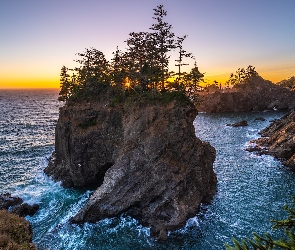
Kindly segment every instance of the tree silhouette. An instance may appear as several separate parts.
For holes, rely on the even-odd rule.
[[[243,68],[238,68],[238,69],[235,74],[233,73],[231,73],[229,80],[225,83],[229,84],[227,85],[231,84],[235,86],[249,82],[253,77],[258,76],[258,74],[254,67],[250,65],[245,69]]]
[[[110,81],[109,76],[109,64],[105,57],[103,53],[94,48],[86,49],[84,50],[86,51],[76,54],[81,57],[75,61],[79,63],[80,67],[75,69],[78,71],[78,81],[80,86],[86,88],[84,89],[90,92],[99,93],[102,89],[108,86]]]
[[[131,32],[126,41],[127,47],[126,51],[122,51],[117,48],[110,63],[106,59],[103,53],[95,48],[85,49],[82,53],[78,53],[79,58],[75,60],[79,65],[73,69],[68,69],[64,67],[61,74],[61,90],[59,100],[67,101],[71,97],[90,97],[94,98],[104,91],[111,95],[119,95],[121,99],[127,89],[129,96],[132,91],[137,94],[143,93],[149,91],[160,94],[164,92],[183,91],[193,100],[192,94],[197,92],[197,86],[204,76],[200,73],[196,64],[189,74],[185,72],[181,72],[181,66],[186,65],[183,61],[184,58],[193,58],[192,54],[185,51],[183,47],[183,42],[187,36],[180,37],[176,37],[172,31],[172,26],[164,21],[167,13],[161,4],[154,9],[154,14],[153,18],[155,21],[150,28],[150,32]],[[177,49],[179,55],[176,61],[178,66],[177,81],[174,82],[174,86],[167,85],[170,74],[169,69],[170,51]],[[73,70],[73,76],[70,78],[67,72],[69,70]]]
[[[66,66],[62,66],[60,76],[60,90],[58,100],[61,101],[67,101],[71,94],[71,84],[70,77],[68,73],[68,68]]]
[[[169,59],[168,52],[175,48],[175,35],[171,30],[173,26],[164,21],[164,19],[167,14],[163,7],[163,5],[159,5],[154,11],[154,15],[153,19],[157,21],[154,23],[150,29],[153,31],[152,38],[155,42],[153,45],[154,55],[158,57],[156,61],[157,65],[153,65],[159,67],[160,71],[160,90],[164,91],[165,87],[165,80],[169,77],[168,73]]]
[[[200,72],[196,62],[194,64],[194,68],[191,69],[190,73],[185,75],[185,91],[192,101],[197,101],[198,96],[199,86],[201,82],[204,82],[204,73],[202,73]]]
[[[178,59],[174,60],[179,64],[174,65],[178,67],[178,72],[174,75],[178,75],[177,76],[176,80],[180,86],[180,88],[182,88],[184,87],[184,83],[183,79],[186,74],[186,72],[181,73],[181,67],[185,65],[190,65],[182,62],[184,57],[189,58],[193,58],[193,57],[192,53],[189,53],[183,49],[183,42],[186,38],[187,37],[186,35],[182,37],[177,37],[175,44],[176,49],[178,49],[178,53],[179,53]]]

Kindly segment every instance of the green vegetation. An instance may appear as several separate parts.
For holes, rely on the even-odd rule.
[[[0,210],[0,249],[5,250],[23,250],[36,249],[34,245],[31,243],[32,237],[32,231],[29,222],[15,214],[10,213],[5,210]]]
[[[160,4],[154,11],[154,21],[149,32],[131,32],[126,42],[127,46],[126,51],[122,51],[117,48],[113,55],[111,62],[107,61],[103,53],[94,48],[86,49],[83,53],[78,53],[79,59],[74,60],[80,65],[74,69],[70,69],[65,66],[61,67],[60,82],[61,87],[59,97],[59,101],[76,101],[80,99],[94,99],[102,97],[107,97],[110,101],[110,105],[113,106],[125,100],[135,98],[144,98],[149,100],[162,98],[166,100],[174,99],[184,103],[189,100],[193,101],[197,99],[197,88],[204,78],[204,74],[200,73],[196,63],[190,73],[181,72],[181,67],[188,64],[183,63],[184,58],[193,58],[192,54],[186,52],[183,48],[183,43],[187,36],[176,37],[172,30],[172,26],[164,21],[167,13]],[[178,71],[177,73],[169,71],[170,56],[169,53],[176,50],[179,55],[177,62]],[[165,94],[168,92],[176,92],[172,94]],[[183,97],[186,95],[189,99]]]
[[[288,218],[281,220],[271,220],[275,223],[272,229],[280,229],[284,231],[286,237],[281,239],[276,240],[272,238],[268,233],[263,236],[261,236],[255,233],[252,234],[254,235],[253,239],[247,239],[240,242],[234,238],[233,239],[234,246],[230,246],[226,244],[225,246],[227,250],[250,250],[248,249],[261,250],[283,249],[294,250],[295,248],[295,197],[292,197],[292,206],[284,205],[284,209],[288,214]]]

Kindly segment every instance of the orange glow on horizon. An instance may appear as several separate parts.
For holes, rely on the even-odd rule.
[[[59,80],[53,79],[40,79],[22,80],[6,79],[4,80],[0,79],[0,89],[59,89],[60,87],[60,85]]]

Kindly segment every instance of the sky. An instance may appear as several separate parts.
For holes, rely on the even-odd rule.
[[[74,59],[78,58],[76,54],[82,52],[87,48],[93,47],[103,52],[109,61],[117,46],[124,51],[127,47],[125,42],[130,32],[148,31],[153,23],[153,8],[162,3],[167,13],[166,21],[173,26],[173,32],[178,36],[188,36],[183,44],[185,51],[193,53],[200,71],[205,73],[206,82],[210,83],[215,80],[222,83],[229,78],[231,72],[235,72],[239,68],[245,68],[249,65],[253,65],[261,76],[276,83],[295,74],[295,0],[162,0],[13,0],[0,0],[0,88],[59,88],[59,81],[60,69],[64,65],[70,68],[76,65]],[[188,65],[185,70],[189,71],[194,64],[193,60],[187,60]],[[173,70],[175,58],[171,56],[171,69]]]

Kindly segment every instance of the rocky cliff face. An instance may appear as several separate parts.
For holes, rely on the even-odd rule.
[[[114,217],[124,212],[138,219],[143,225],[151,227],[151,235],[159,239],[166,239],[168,231],[176,229],[184,225],[187,219],[197,213],[200,203],[209,201],[215,192],[216,178],[213,168],[213,164],[215,157],[215,149],[207,143],[200,141],[195,135],[193,121],[197,113],[196,109],[191,105],[180,107],[173,102],[167,105],[150,104],[126,105],[118,107],[110,107],[101,102],[94,103],[82,103],[61,108],[56,130],[56,149],[50,163],[44,171],[65,186],[83,186],[91,184],[99,185],[83,209],[72,219],[72,223],[93,222],[109,217]]]
[[[295,170],[295,110],[287,115],[278,120],[274,121],[271,125],[260,132],[260,134],[263,136],[257,140],[253,141],[254,147],[247,149],[250,151],[257,151],[262,154],[269,154],[279,159],[281,159],[283,164],[290,167]]]
[[[290,110],[295,108],[295,92],[277,85],[276,85],[269,81],[264,80],[262,77],[258,76],[253,78],[250,82],[243,84],[234,88],[230,91],[226,92],[218,91],[201,96],[201,102],[196,106],[199,111],[210,113],[225,112],[250,111],[261,111],[271,109],[288,109]]]

